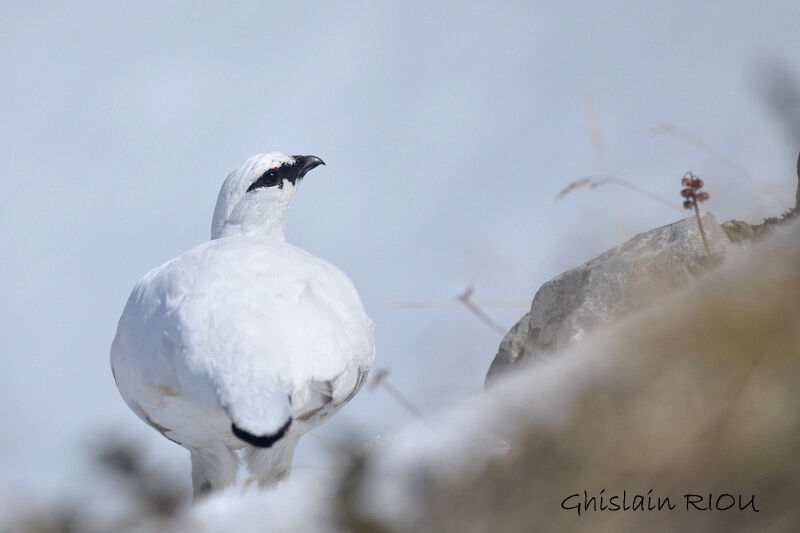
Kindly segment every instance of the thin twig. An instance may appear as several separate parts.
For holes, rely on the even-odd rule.
[[[309,431],[308,434],[316,438],[321,441],[326,448],[330,451],[338,458],[342,458],[342,454],[324,438],[312,431]]]
[[[413,415],[418,418],[422,418],[422,413],[420,409],[396,388],[389,383],[387,378],[389,373],[387,369],[382,369],[377,371],[369,386],[370,390],[374,390],[376,387],[381,386],[399,403]]]
[[[702,239],[707,255],[709,259],[712,259],[712,255],[709,247],[704,229],[702,224],[702,220],[700,215],[698,206],[696,201],[694,205],[695,214],[697,219],[700,232]]]
[[[464,305],[468,309],[483,322],[500,334],[504,336],[507,331],[499,324],[494,321],[472,302],[470,298],[474,290],[473,287],[468,287],[458,298]]]
[[[683,211],[679,204],[673,202],[661,196],[651,192],[625,180],[611,176],[587,176],[568,184],[565,188],[560,191],[555,200],[559,200],[569,193],[578,188],[586,186],[594,188],[609,184],[609,183],[625,187],[659,202],[681,212]]]
[[[364,304],[366,308],[372,310],[405,309],[432,308],[443,308],[462,307],[463,302],[456,300],[444,300],[442,301],[419,301],[397,302],[376,302]],[[530,306],[530,300],[482,300],[478,301],[472,300],[472,303],[480,307],[496,307],[501,308],[526,307]]]
[[[604,135],[599,126],[596,114],[596,108],[594,95],[587,91],[584,96],[584,107],[585,127],[591,143],[594,148],[599,172],[605,172],[605,150]]]

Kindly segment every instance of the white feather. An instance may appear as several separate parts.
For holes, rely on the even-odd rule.
[[[283,241],[283,222],[297,186],[291,184],[246,192],[249,185],[267,169],[294,161],[283,154],[263,154],[247,161],[228,177],[219,195],[212,228],[215,239],[195,247],[147,273],[135,287],[122,314],[111,350],[112,367],[122,396],[134,412],[171,439],[189,448],[193,453],[221,446],[233,449],[247,447],[231,433],[231,423],[256,436],[275,433],[291,419],[301,418],[292,425],[287,443],[289,463],[298,437],[326,417],[317,415],[330,403],[329,415],[355,394],[374,359],[372,325],[349,278],[337,268]],[[218,450],[204,459],[208,462],[219,455]]]

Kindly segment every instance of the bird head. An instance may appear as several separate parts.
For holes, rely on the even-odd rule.
[[[290,156],[277,152],[254,155],[228,175],[219,193],[212,223],[212,239],[236,234],[254,234],[283,238],[283,224],[294,196],[297,187],[307,172],[324,163],[319,157],[299,155]]]

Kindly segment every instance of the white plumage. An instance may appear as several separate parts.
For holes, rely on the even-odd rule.
[[[112,371],[124,400],[137,415],[168,438],[191,450],[194,496],[234,483],[241,449],[250,474],[265,486],[287,476],[299,437],[329,417],[358,391],[375,358],[371,323],[349,278],[330,264],[284,241],[283,224],[296,189],[306,172],[323,162],[316,157],[271,153],[254,156],[229,175],[220,191],[212,225],[212,240],[195,247],[146,274],[135,287],[122,314],[111,350]]]

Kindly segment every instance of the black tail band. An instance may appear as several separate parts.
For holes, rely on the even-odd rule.
[[[268,448],[270,447],[284,436],[291,425],[292,419],[290,418],[276,433],[269,435],[258,436],[241,429],[234,424],[232,424],[232,430],[235,436],[251,445],[262,448]]]

